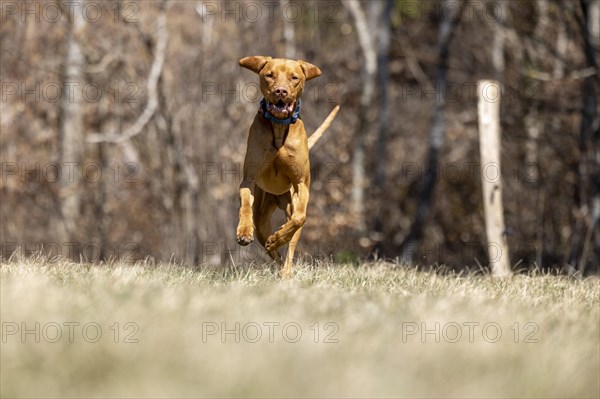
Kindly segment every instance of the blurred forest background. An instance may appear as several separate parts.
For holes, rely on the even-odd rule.
[[[95,261],[112,258],[172,260],[193,264],[243,263],[268,259],[256,243],[243,249],[235,244],[239,186],[248,130],[260,100],[257,76],[239,67],[238,59],[252,54],[306,60],[320,67],[324,75],[306,84],[301,115],[310,135],[337,103],[342,111],[311,154],[312,186],[308,218],[297,254],[309,262],[330,257],[344,262],[376,257],[424,265],[441,264],[458,269],[487,263],[478,144],[476,80],[495,78],[502,83],[501,115],[505,221],[511,261],[518,268],[554,268],[570,273],[598,273],[600,258],[600,153],[598,65],[600,46],[600,0],[431,1],[387,0],[375,1],[112,1],[1,1],[1,130],[0,229],[3,257],[37,253]],[[497,179],[499,169],[485,165],[484,178]]]

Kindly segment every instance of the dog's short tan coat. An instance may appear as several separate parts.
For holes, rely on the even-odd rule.
[[[259,56],[241,58],[239,65],[258,74],[260,78],[260,87],[266,102],[265,110],[260,109],[250,128],[243,170],[243,177],[239,191],[240,203],[239,224],[237,228],[237,242],[241,245],[247,245],[252,242],[254,234],[273,259],[281,263],[278,249],[288,243],[288,250],[280,272],[283,277],[291,276],[293,256],[306,218],[309,197],[310,179],[309,148],[318,140],[334,118],[340,106],[335,108],[315,133],[308,138],[302,120],[298,119],[294,123],[282,124],[269,121],[263,114],[266,110],[272,117],[282,120],[291,117],[296,109],[306,81],[322,75],[320,69],[307,62]],[[271,218],[276,207],[286,212],[286,222],[275,232],[271,234]]]

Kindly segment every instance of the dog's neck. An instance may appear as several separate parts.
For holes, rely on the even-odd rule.
[[[281,119],[277,118],[268,112],[265,106],[264,101],[264,98],[259,109],[259,113],[268,125],[270,125],[273,136],[273,146],[277,149],[281,148],[285,142],[290,126],[295,123],[299,118],[299,114],[301,101],[299,98],[294,108],[295,110],[293,115],[287,119]]]
[[[284,125],[271,122],[268,122],[271,126],[273,134],[273,146],[277,149],[282,147],[288,134],[290,125]]]

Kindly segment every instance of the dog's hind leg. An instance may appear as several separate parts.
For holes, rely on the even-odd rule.
[[[288,278],[292,276],[292,269],[294,254],[301,235],[302,227],[301,225],[293,234],[288,242],[287,253],[280,272],[281,277]],[[298,203],[294,204],[294,199],[290,192],[279,196],[277,196],[277,202],[280,209],[285,211],[287,223],[288,223],[292,220],[295,208],[298,206]]]
[[[267,239],[271,233],[271,221],[272,215],[277,206],[276,196],[272,194],[264,192],[261,188],[255,185],[255,200],[253,204],[253,217],[256,230],[255,232],[258,242],[264,247]],[[280,256],[277,250],[268,252],[269,256],[276,261],[280,261]]]
[[[287,278],[292,276],[292,268],[294,255],[298,241],[299,241],[302,230],[302,226],[296,230],[288,244],[287,253],[283,266],[280,272],[281,277]]]

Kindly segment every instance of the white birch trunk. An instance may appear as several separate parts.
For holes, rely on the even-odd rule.
[[[82,49],[82,38],[85,25],[82,12],[82,2],[73,4],[71,23],[69,29],[67,57],[66,55],[63,88],[63,94],[61,102],[61,122],[60,126],[61,162],[63,169],[60,194],[61,198],[61,212],[64,228],[64,239],[68,242],[73,241],[77,236],[77,227],[80,214],[81,194],[80,180],[84,146],[83,105],[82,91],[84,84],[83,72],[85,67],[85,59]]]
[[[492,275],[502,277],[511,275],[508,245],[506,240],[502,198],[502,182],[500,156],[501,143],[500,138],[501,134],[499,118],[500,102],[500,86],[497,81],[481,80],[478,84],[478,112],[482,183],[485,220],[489,262],[492,271]]]
[[[360,4],[357,0],[347,0],[344,4],[352,16],[354,20],[360,45],[365,59],[363,65],[363,88],[360,101],[361,107],[359,118],[359,126],[357,131],[353,153],[352,168],[352,181],[351,204],[352,209],[355,219],[355,230],[360,233],[365,233],[366,227],[364,205],[364,194],[366,182],[366,176],[364,162],[365,156],[364,137],[368,132],[369,123],[367,114],[371,105],[374,93],[377,68],[377,60],[374,37],[375,27],[369,27],[367,18]]]

